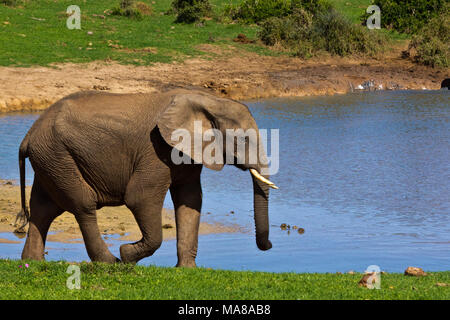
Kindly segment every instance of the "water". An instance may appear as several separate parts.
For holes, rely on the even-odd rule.
[[[376,92],[327,97],[276,99],[247,102],[260,128],[280,128],[280,171],[271,178],[281,189],[271,191],[270,212],[272,250],[261,252],[256,247],[253,232],[252,201],[252,188],[249,174],[232,167],[226,167],[220,172],[204,169],[202,180],[204,195],[203,213],[202,220],[243,225],[243,233],[199,236],[198,265],[220,269],[309,272],[364,271],[367,266],[374,264],[389,272],[400,272],[411,265],[433,271],[450,270],[450,169],[449,91],[424,91],[420,92]],[[0,115],[0,138],[5,149],[0,156],[0,178],[18,179],[17,150],[19,142],[38,115]],[[49,259],[88,260],[83,245],[49,243]],[[140,263],[173,266],[176,262],[175,241],[166,241],[154,256],[145,259]],[[3,244],[0,250],[0,257],[18,258],[23,244]],[[302,236],[293,229],[289,234],[278,227],[282,222],[306,229]],[[112,251],[117,254],[120,241],[108,240],[112,245]],[[32,173],[28,168],[27,181],[32,182]],[[164,206],[172,208],[169,195]],[[0,233],[0,238],[11,237]]]

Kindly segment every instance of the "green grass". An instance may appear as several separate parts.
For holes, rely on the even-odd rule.
[[[107,15],[104,11],[118,6],[118,0],[76,1],[70,0],[55,1],[51,0],[17,0],[17,6],[10,7],[0,3],[0,66],[16,66],[49,65],[53,63],[72,62],[76,63],[100,60],[107,61],[113,60],[124,64],[149,65],[158,62],[168,63],[174,61],[181,61],[192,56],[201,56],[213,58],[213,54],[199,50],[199,45],[213,43],[220,46],[235,46],[263,55],[278,55],[286,53],[277,52],[257,43],[246,45],[238,44],[232,41],[240,32],[252,39],[257,39],[257,25],[247,25],[239,23],[233,23],[228,19],[215,19],[206,21],[201,27],[196,24],[176,24],[174,15],[163,15],[170,7],[171,0],[157,0],[153,5],[151,0],[144,0],[152,9],[152,14],[140,20],[121,16]],[[351,0],[343,1],[331,0],[335,6],[356,23],[360,23],[359,18],[371,0]],[[81,8],[81,30],[69,30],[66,26],[66,8],[74,4]],[[216,17],[222,15],[227,5],[239,3],[243,0],[211,0]],[[408,36],[401,35],[386,31],[392,39],[404,39]],[[93,15],[105,15],[104,19]]]
[[[361,16],[366,13],[367,8],[372,4],[372,0],[344,0],[346,1],[338,0],[329,0],[337,10],[341,12],[350,19],[353,23],[357,24],[361,24]],[[388,38],[395,41],[399,41],[406,40],[411,38],[411,36],[407,34],[400,33],[394,30],[380,29],[381,33],[385,34]],[[383,14],[381,11],[381,19],[383,18]]]
[[[81,290],[69,290],[66,286],[67,277],[71,276],[65,272],[69,264],[65,262],[41,262],[29,261],[29,268],[24,267],[25,261],[0,260],[0,299],[263,299],[436,299],[450,299],[450,287],[437,286],[436,283],[450,283],[450,272],[433,272],[424,277],[410,277],[399,274],[382,274],[381,279],[381,290],[372,290],[357,286],[362,274],[313,274],[241,272],[205,269],[191,269],[133,266],[123,264],[111,265],[88,263],[81,263]]]
[[[196,47],[213,39],[215,44],[225,44],[236,45],[232,40],[241,32],[252,38],[256,36],[256,27],[236,24],[224,24],[213,21],[206,21],[205,25],[200,27],[193,24],[174,24],[175,16],[162,14],[169,8],[171,0],[159,0],[153,4],[149,1],[143,1],[152,6],[153,14],[140,20],[119,16],[107,15],[103,12],[116,6],[119,2],[110,0],[84,1],[65,0],[61,1],[45,0],[24,1],[21,6],[9,7],[0,4],[0,65],[28,66],[33,65],[46,65],[57,62],[87,62],[97,60],[115,60],[122,63],[146,65],[157,62],[169,62],[205,54]],[[66,8],[73,3],[81,8],[81,30],[69,30],[66,26]],[[211,1],[216,11],[220,11],[227,2],[222,0]],[[155,49],[142,51],[132,49],[150,48]],[[93,15],[105,15],[105,20]],[[112,48],[109,43],[123,48]],[[88,31],[94,32],[88,36]]]

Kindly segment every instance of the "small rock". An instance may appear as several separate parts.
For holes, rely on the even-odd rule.
[[[107,86],[95,85],[93,87],[94,90],[100,90],[102,91],[108,90],[112,89]]]
[[[170,229],[174,227],[170,224],[165,224],[161,227],[164,229]]]
[[[428,275],[424,272],[422,268],[416,267],[409,267],[405,270],[404,275],[411,276],[425,276]]]
[[[358,285],[364,287],[371,289],[373,289],[376,282],[375,272],[371,272],[373,273],[368,273],[363,276],[359,282]]]
[[[436,286],[441,287],[446,287],[450,286],[450,284],[446,283],[436,283]]]

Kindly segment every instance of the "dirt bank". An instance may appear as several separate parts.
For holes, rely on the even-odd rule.
[[[179,86],[189,86],[205,88],[221,95],[236,99],[246,99],[282,96],[326,95],[346,93],[369,80],[373,80],[377,88],[381,85],[383,89],[439,89],[441,81],[450,76],[449,69],[435,69],[414,64],[409,60],[400,58],[401,52],[400,48],[391,52],[382,59],[321,57],[307,61],[285,56],[275,57],[259,55],[232,47],[226,48],[210,45],[203,45],[199,48],[214,59],[192,58],[181,63],[157,64],[150,66],[133,66],[104,61],[86,64],[64,64],[47,67],[16,68],[12,67],[0,67],[0,112],[41,110],[47,108],[51,103],[68,94],[82,90],[102,90],[112,92],[151,92]]]
[[[100,231],[104,235],[119,235],[121,240],[136,241],[141,239],[141,234],[139,229],[131,212],[125,207],[106,207],[98,211],[98,222]],[[13,185],[11,181],[0,180],[0,232],[13,232],[15,228],[13,225],[17,213],[20,209],[20,191],[19,186]],[[50,231],[55,233],[48,236],[48,241],[71,242],[81,242],[82,236],[75,219],[73,215],[66,212],[57,218],[51,225]],[[163,239],[172,239],[176,237],[176,230],[173,210],[162,209]],[[200,228],[200,234],[222,233],[235,232],[239,229],[219,224],[201,223]],[[11,241],[0,238],[0,243],[11,243]],[[30,195],[31,188],[27,187],[27,195]]]

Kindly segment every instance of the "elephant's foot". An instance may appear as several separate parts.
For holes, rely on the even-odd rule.
[[[120,246],[120,253],[121,259],[123,263],[137,263],[138,259],[138,253],[134,245],[132,244],[124,244]]]
[[[44,260],[44,246],[42,238],[35,228],[35,225],[30,225],[30,230],[27,237],[22,253],[21,258],[23,260]]]
[[[112,254],[108,251],[97,254],[95,256],[91,257],[91,261],[94,262],[98,262],[109,263],[111,264],[121,262],[121,260],[116,257]]]
[[[150,256],[160,247],[161,243],[157,242],[151,244],[145,242],[141,240],[135,243],[121,245],[120,249],[120,253],[122,262],[127,263],[136,263],[140,260],[146,257]]]
[[[177,267],[193,268],[197,268],[196,267],[195,259],[191,259],[187,260],[186,259],[182,260],[179,260],[176,266]]]
[[[21,258],[23,260],[35,260],[40,261],[45,260],[44,258],[44,254],[43,250],[29,250],[31,249],[27,246],[26,245],[22,253]]]

